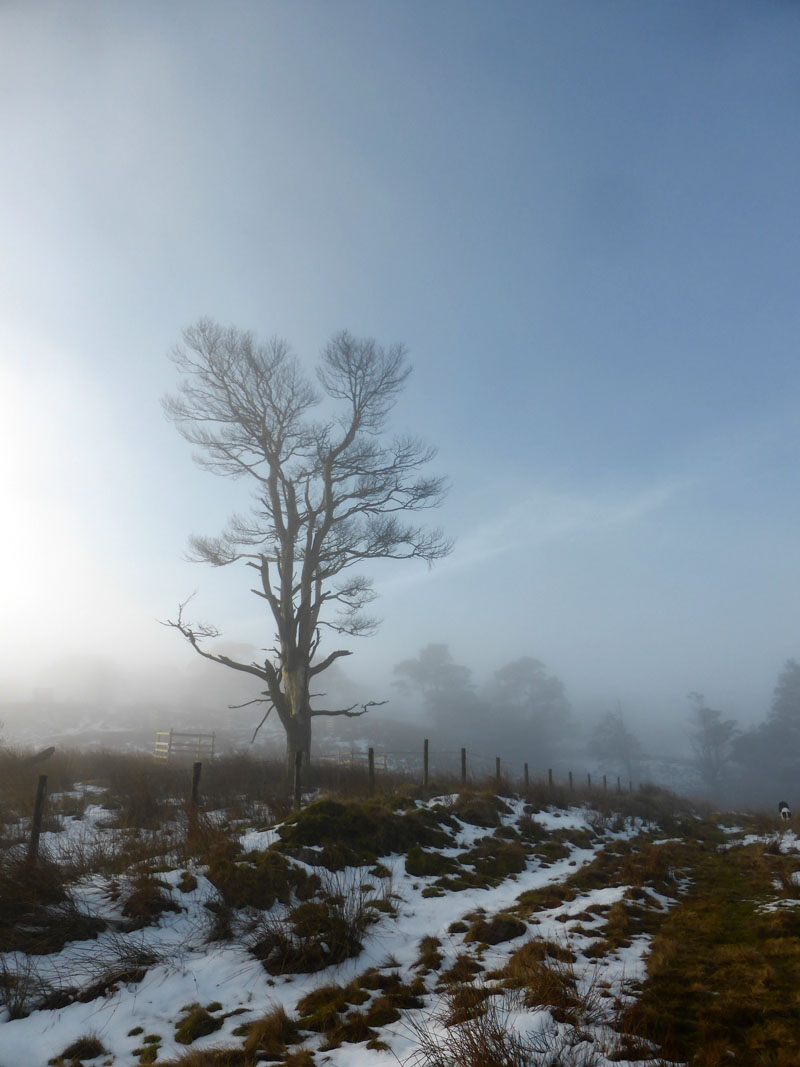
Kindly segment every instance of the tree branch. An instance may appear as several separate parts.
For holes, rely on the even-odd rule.
[[[216,638],[220,636],[220,632],[214,627],[207,624],[198,624],[194,626],[183,622],[183,610],[189,602],[197,594],[193,594],[179,606],[177,621],[169,620],[160,624],[178,630],[187,640],[196,652],[204,658],[242,672],[248,673],[270,683],[270,666],[266,661],[263,669],[255,664],[245,664],[224,655],[211,653],[202,648],[199,641],[204,638]]]
[[[319,664],[312,666],[309,670],[309,675],[314,676],[326,670],[335,660],[344,656],[348,656],[352,654],[350,650],[338,650],[331,653],[323,660]]]
[[[328,710],[310,710],[311,717],[322,716],[335,717],[335,716],[358,717],[368,712],[370,708],[387,704],[388,700],[378,702],[371,701],[361,705],[362,711],[354,711],[353,709],[359,706],[357,702],[346,709]]]
[[[270,704],[270,707],[268,708],[261,721],[256,728],[250,742],[251,746],[253,744],[258,733],[261,727],[263,726],[274,707],[274,704]]]

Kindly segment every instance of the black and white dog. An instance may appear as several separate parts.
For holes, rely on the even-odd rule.
[[[780,801],[778,807],[779,813],[782,820],[786,822],[790,820],[791,816],[791,812],[788,805],[785,801]]]

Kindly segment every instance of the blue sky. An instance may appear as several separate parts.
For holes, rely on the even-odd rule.
[[[155,662],[183,670],[190,651],[154,622],[196,588],[202,617],[214,620],[231,640],[262,643],[261,623],[239,575],[205,572],[181,560],[189,532],[217,532],[242,490],[193,469],[187,447],[162,417],[158,398],[175,383],[167,351],[199,315],[286,338],[310,367],[326,338],[339,329],[406,343],[416,369],[394,421],[440,446],[436,468],[451,477],[452,493],[437,519],[458,541],[453,557],[434,569],[388,566],[375,572],[384,624],[378,636],[359,643],[347,671],[380,689],[393,664],[429,641],[443,641],[480,676],[518,655],[535,655],[562,677],[577,707],[602,708],[621,700],[632,716],[685,719],[690,689],[743,720],[762,716],[783,660],[800,652],[798,548],[798,328],[800,8],[781,2],[420,2],[48,3],[33,1],[0,7],[0,196],[0,384],[6,403],[0,466],[4,488],[3,649],[0,679],[9,695],[59,674],[53,663],[110,655],[141,679]]]

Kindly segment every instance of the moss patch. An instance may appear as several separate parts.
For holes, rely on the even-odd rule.
[[[494,828],[499,826],[501,821],[501,814],[510,815],[512,810],[501,797],[488,792],[476,793],[461,792],[452,807],[453,813],[463,822],[483,828]]]
[[[436,852],[428,852],[414,844],[409,850],[405,862],[406,870],[408,874],[419,877],[426,876],[439,876],[457,871],[459,867],[458,861],[450,857],[444,856]]]
[[[271,850],[259,853],[249,853],[237,858],[226,855],[215,858],[210,865],[207,874],[209,880],[219,891],[225,903],[232,908],[252,907],[267,910],[277,902],[290,903],[293,893],[301,900],[310,898],[321,886],[319,878],[290,862],[280,853]]]
[[[379,858],[394,853],[406,853],[415,845],[423,847],[447,847],[454,844],[452,832],[456,825],[447,811],[442,806],[432,809],[416,807],[400,810],[385,801],[375,800],[347,803],[330,800],[321,800],[309,805],[279,828],[283,848],[290,851],[312,847],[320,848],[319,862],[335,870],[348,865],[375,864]]]
[[[527,852],[521,843],[502,840],[495,837],[484,837],[479,840],[471,850],[458,856],[461,863],[473,866],[478,878],[488,884],[497,885],[510,874],[523,872],[527,865]]]

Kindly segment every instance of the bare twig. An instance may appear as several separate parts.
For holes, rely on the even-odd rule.
[[[266,721],[270,713],[273,709],[275,705],[271,704],[269,708],[268,708],[261,721],[256,728],[249,744],[253,744],[258,733],[260,729]]]

